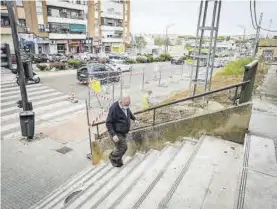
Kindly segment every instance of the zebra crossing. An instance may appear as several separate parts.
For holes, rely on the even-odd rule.
[[[50,124],[48,123],[58,122],[69,118],[78,113],[85,111],[85,105],[84,101],[80,101],[80,99],[78,103],[72,103],[66,99],[70,96],[65,94],[47,86],[42,84],[26,85],[29,101],[32,102],[35,114],[35,121],[37,125],[44,123]],[[20,134],[21,130],[20,129],[19,113],[21,109],[17,107],[17,101],[21,100],[20,89],[18,85],[14,82],[10,80],[11,81],[1,81],[1,139],[9,138]]]

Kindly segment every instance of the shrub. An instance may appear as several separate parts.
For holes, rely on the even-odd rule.
[[[154,62],[160,62],[161,61],[159,57],[155,57],[157,58],[154,58]]]
[[[231,61],[221,70],[216,74],[223,75],[239,75],[243,73],[244,71],[244,66],[248,64],[253,61],[253,58],[250,57],[246,58],[242,58],[232,61]]]
[[[148,55],[146,56],[147,58],[147,62],[150,63],[154,61],[154,59],[152,55]]]
[[[185,62],[187,64],[192,64],[193,62],[193,60],[191,59],[186,59]]]
[[[147,58],[142,56],[138,57],[136,59],[137,64],[138,63],[146,63],[147,62]]]
[[[43,64],[42,65],[38,64],[35,66],[41,71],[46,71],[47,69],[47,65]]]
[[[129,64],[133,64],[136,63],[136,60],[128,58],[125,60],[125,63]]]
[[[59,70],[66,70],[67,68],[67,64],[66,63],[56,62],[55,63],[51,63],[50,65],[50,69],[55,68]]]
[[[81,60],[74,59],[70,59],[69,61],[68,59],[68,63],[71,67],[76,68],[80,68],[80,67],[85,64],[87,63]]]
[[[160,61],[170,61],[171,60],[171,56],[170,55],[165,53],[166,54],[161,54],[160,57]]]

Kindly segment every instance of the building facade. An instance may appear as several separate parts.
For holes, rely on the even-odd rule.
[[[34,1],[24,0],[15,0],[18,12],[16,14],[19,23],[22,23],[23,28],[19,33],[19,37],[24,47],[28,46],[32,52],[39,53],[54,53],[71,54],[87,52],[101,53],[102,52],[116,52],[120,53],[124,52],[126,47],[130,42],[130,1],[114,0],[38,0]],[[5,26],[7,17],[1,15],[1,30],[3,24],[4,30],[1,31],[1,38],[12,44],[12,39],[4,37],[8,31],[7,37],[11,37],[10,27]]]

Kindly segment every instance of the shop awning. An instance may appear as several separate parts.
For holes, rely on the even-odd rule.
[[[77,24],[70,24],[70,27],[69,28],[71,32],[84,32],[86,30],[85,25]]]

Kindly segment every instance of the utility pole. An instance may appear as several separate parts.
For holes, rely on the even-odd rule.
[[[13,7],[13,1],[7,1],[7,4],[8,14],[10,22],[14,47],[17,63],[17,71],[19,75],[19,79],[20,87],[22,102],[23,110],[26,111],[28,110],[28,100],[26,88],[25,83],[25,78],[22,60],[21,59],[21,55],[20,53],[17,29],[17,24],[16,24],[14,12]]]
[[[260,14],[259,24],[257,26],[256,32],[256,36],[254,48],[253,53],[253,57],[254,59],[258,50],[259,42],[260,31],[263,15],[263,13]]]
[[[15,53],[17,62],[17,72],[19,76],[19,81],[21,96],[21,101],[18,102],[18,107],[23,108],[23,111],[20,111],[19,116],[22,136],[26,136],[28,140],[34,137],[35,121],[35,114],[32,110],[32,103],[28,101],[28,98],[25,83],[25,78],[24,71],[19,45],[18,35],[17,30],[17,26],[14,13],[13,5],[14,1],[7,1],[7,6],[9,19],[11,27],[12,36],[13,40]]]

